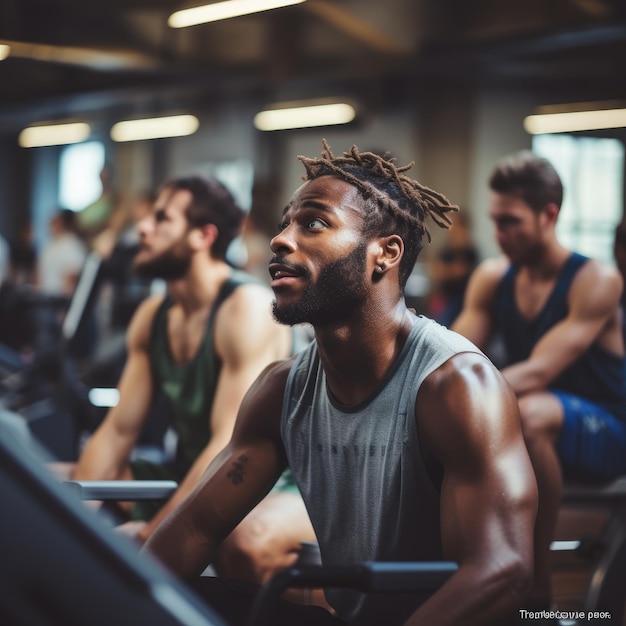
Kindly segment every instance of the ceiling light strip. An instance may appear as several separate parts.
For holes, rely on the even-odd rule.
[[[356,111],[352,105],[345,103],[334,103],[330,104],[313,105],[287,108],[270,109],[259,112],[254,118],[254,124],[257,129],[263,131],[270,131],[325,126],[346,124],[355,119]]]
[[[170,116],[122,121],[117,123],[111,128],[110,135],[113,140],[117,142],[123,142],[185,136],[195,133],[199,127],[199,119],[192,115],[176,115]]]
[[[58,124],[31,126],[22,130],[18,137],[18,143],[21,147],[28,148],[70,144],[82,142],[89,138],[91,130],[89,124],[82,122],[71,122]]]
[[[240,16],[302,3],[306,0],[227,0],[225,1],[181,10],[171,14],[168,20],[168,25],[173,28],[182,28],[204,23],[227,19]]]
[[[530,134],[544,134],[561,133],[626,127],[626,108],[616,109],[594,110],[530,115],[524,119],[524,128]]]

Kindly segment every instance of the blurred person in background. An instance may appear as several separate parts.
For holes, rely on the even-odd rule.
[[[79,234],[77,226],[76,214],[72,211],[64,209],[54,214],[50,221],[50,237],[40,252],[37,263],[37,284],[40,291],[45,294],[65,296],[69,297],[73,292],[86,257],[87,251],[85,243]]]
[[[35,343],[37,352],[47,352],[58,348],[63,313],[66,309],[75,288],[88,252],[87,246],[78,231],[76,215],[73,211],[63,209],[56,212],[50,220],[49,238],[42,248],[37,259],[35,285],[42,297],[36,311],[36,338]]]
[[[122,511],[133,520],[119,528],[141,542],[190,494],[207,466],[229,442],[240,402],[254,379],[272,361],[289,356],[295,350],[294,333],[274,321],[271,314],[271,291],[267,285],[234,268],[226,260],[227,247],[239,233],[244,214],[228,190],[215,179],[188,177],[170,180],[163,186],[149,210],[138,223],[139,249],[134,260],[134,270],[145,278],[165,280],[168,293],[147,298],[135,311],[127,331],[127,358],[119,383],[119,401],[88,440],[75,467],[64,468],[75,480],[165,479],[178,481],[178,489],[166,503],[138,503]],[[259,581],[295,561],[302,542],[316,539],[301,498],[288,483],[281,490],[269,495],[231,535],[219,557],[218,571],[237,571],[239,575]],[[153,401],[158,391],[167,398],[170,425],[178,439],[175,458],[156,462],[133,458],[133,450],[153,407]]]
[[[108,331],[120,330],[125,331],[137,307],[151,292],[153,278],[143,277],[135,270],[133,263],[140,245],[138,225],[152,210],[156,197],[156,192],[148,189],[135,194],[129,201],[124,221],[119,229],[110,228],[103,232],[94,245],[94,249],[104,258],[103,280],[108,286],[102,298],[107,300],[108,319],[104,322]]]
[[[527,150],[503,158],[495,167],[489,179],[490,193],[489,215],[495,227],[495,236],[504,256],[484,261],[473,274],[469,284],[463,310],[452,328],[483,348],[492,334],[500,332],[506,355],[502,373],[517,395],[525,440],[536,475],[539,489],[539,505],[535,530],[535,578],[529,608],[545,609],[551,606],[550,544],[554,537],[564,480],[605,481],[626,473],[626,387],[624,375],[624,346],[620,321],[620,305],[623,283],[621,275],[615,268],[571,251],[558,242],[555,230],[563,196],[563,186],[553,164]]]
[[[101,193],[96,200],[77,213],[78,227],[91,248],[99,236],[103,233],[110,230],[118,232],[125,219],[124,211],[119,194],[115,187],[113,166],[107,162],[100,171]],[[102,245],[108,245],[109,237],[105,237],[106,243]]]
[[[445,240],[428,258],[428,269],[429,277],[432,283],[432,289],[428,300],[426,314],[433,319],[443,325],[449,327],[461,311],[466,288],[471,275],[478,263],[479,257],[478,252],[473,242],[469,220],[466,212],[459,211],[452,216],[452,224]]]
[[[107,259],[119,248],[127,248],[131,247],[138,248],[138,237],[136,225],[150,210],[155,199],[155,192],[149,189],[145,189],[127,197],[120,197],[108,219],[100,225],[98,232],[91,238],[91,246],[102,258]]]

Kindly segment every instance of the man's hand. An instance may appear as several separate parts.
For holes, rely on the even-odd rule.
[[[140,545],[143,545],[146,539],[141,532],[147,526],[147,522],[140,520],[132,521],[126,522],[115,527],[115,532],[117,532],[132,539]]]

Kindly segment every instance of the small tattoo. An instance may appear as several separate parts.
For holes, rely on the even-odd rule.
[[[234,485],[240,485],[244,480],[245,470],[245,466],[249,460],[246,455],[241,455],[238,459],[233,462],[231,470],[227,474],[228,477]]]

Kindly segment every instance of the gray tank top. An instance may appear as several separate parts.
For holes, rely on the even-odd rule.
[[[439,515],[439,493],[427,473],[420,450],[415,411],[416,396],[423,380],[452,356],[461,352],[480,352],[475,346],[464,338],[427,318],[415,316],[413,327],[397,359],[379,385],[367,400],[354,407],[341,406],[329,393],[315,341],[300,353],[289,374],[286,386],[281,421],[282,436],[289,464],[303,497],[317,535],[324,565],[343,565],[375,560],[382,561],[442,560]],[[363,598],[348,590],[327,591],[328,600],[342,617],[352,618],[362,610]]]

